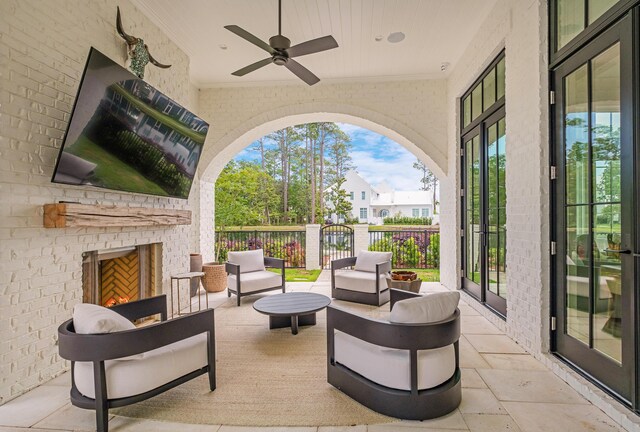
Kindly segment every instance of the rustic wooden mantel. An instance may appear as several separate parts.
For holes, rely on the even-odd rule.
[[[191,210],[186,210],[117,206],[68,203],[44,204],[44,228],[86,227],[108,227],[141,226],[184,225],[191,225]]]

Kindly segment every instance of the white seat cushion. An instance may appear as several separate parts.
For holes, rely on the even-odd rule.
[[[362,250],[358,252],[354,269],[358,271],[372,272],[376,272],[376,264],[390,261],[392,257],[392,252],[378,252]]]
[[[258,249],[256,250],[244,251],[228,252],[228,262],[240,266],[240,272],[243,273],[259,271],[265,271],[263,249]]]
[[[207,366],[207,334],[203,333],[189,338],[145,353],[141,359],[129,360],[118,359],[105,361],[107,395],[109,399],[126,397],[144,393],[189,373]],[[89,398],[95,398],[93,371],[93,364],[89,362],[76,362],[74,372],[75,383],[80,393]]]
[[[376,273],[351,270],[347,270],[343,271],[337,271],[335,274],[335,287],[337,288],[366,293],[376,293],[376,288],[375,283],[376,277]],[[379,276],[379,283],[380,291],[384,291],[388,288],[386,282],[386,273]]]
[[[253,292],[269,288],[281,286],[282,284],[282,276],[279,274],[264,270],[262,271],[256,271],[248,273],[242,273],[240,277],[241,285],[241,293]],[[229,287],[233,290],[237,288],[235,275],[229,275],[227,279]]]
[[[110,309],[102,306],[86,303],[82,303],[74,305],[73,318],[74,329],[77,334],[99,334],[136,329],[135,325],[125,317]]]
[[[378,384],[388,387],[401,390],[411,390],[409,351],[389,348],[372,344],[345,333],[335,330],[334,349],[336,363],[337,362],[370,380]],[[453,344],[444,347],[430,350],[418,350],[418,389],[422,390],[436,387],[452,377],[455,371],[455,352]]]
[[[437,322],[451,317],[454,313],[458,305],[460,297],[460,292],[450,291],[428,294],[423,296],[402,300],[395,303],[391,311],[389,321],[396,323],[403,323],[424,324]]]

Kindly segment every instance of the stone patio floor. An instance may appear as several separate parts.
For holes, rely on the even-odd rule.
[[[420,431],[443,432],[464,431],[479,432],[498,431],[547,432],[620,431],[624,430],[602,411],[581,396],[471,307],[461,301],[462,321],[462,334],[460,342],[463,394],[461,405],[452,414],[429,421],[399,421],[394,423],[345,427],[272,427],[266,428],[172,423],[112,416],[109,425],[110,432],[178,431],[183,432],[243,432],[247,431],[292,432],[405,432]],[[0,432],[50,432],[95,431],[95,416],[93,411],[79,409],[70,405],[69,398],[70,380],[68,372],[0,407]],[[287,283],[288,291],[311,291],[330,295],[329,273],[325,271],[316,282]],[[214,308],[228,300],[226,292],[209,294],[209,305]],[[438,283],[423,283],[421,293],[447,290]]]

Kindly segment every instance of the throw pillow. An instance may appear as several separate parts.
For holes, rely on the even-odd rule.
[[[74,306],[73,319],[74,326],[76,334],[98,334],[115,332],[136,329],[135,325],[125,317],[110,309],[97,305],[85,303],[81,303]]]
[[[110,333],[135,329],[135,325],[125,317],[110,309],[102,306],[85,303],[81,303],[74,306],[73,319],[74,327],[76,334],[99,334]],[[144,353],[140,353],[133,355],[116,359],[124,361],[129,360],[138,360],[144,358]]]
[[[452,316],[458,305],[460,297],[459,292],[452,291],[450,292],[441,292],[429,294],[422,296],[399,301],[395,303],[391,311],[389,321],[396,323],[426,324],[441,321]]]
[[[258,249],[256,250],[244,251],[228,252],[228,262],[235,264],[240,266],[240,272],[245,273],[257,271],[265,271],[263,249]]]
[[[392,257],[392,252],[377,252],[360,250],[358,254],[356,260],[355,264],[354,269],[358,271],[372,272],[376,272],[376,265],[383,262],[390,261]]]

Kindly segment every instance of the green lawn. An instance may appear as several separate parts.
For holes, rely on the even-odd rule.
[[[285,272],[285,278],[287,282],[315,282],[320,274],[321,270],[308,270],[287,268]],[[440,273],[439,269],[401,269],[404,270],[413,271],[417,273],[418,277],[425,282],[440,282]],[[269,268],[268,270],[278,273],[279,271],[276,269]]]
[[[97,186],[127,191],[132,191],[157,195],[163,195],[168,196],[167,192],[155,183],[147,179],[136,170],[87,138],[82,134],[77,141],[72,145],[65,148],[66,151],[88,161],[98,164],[94,172],[93,179],[99,179],[101,182],[92,182]]]
[[[417,273],[418,277],[424,282],[440,282],[440,269],[400,269],[403,270],[412,271]]]
[[[285,278],[286,282],[315,282],[320,274],[321,270],[309,270],[299,269],[287,268],[285,272]],[[267,270],[279,273],[279,270],[270,268]]]

